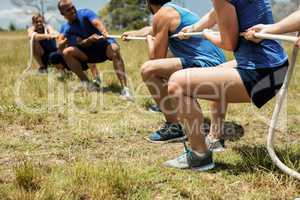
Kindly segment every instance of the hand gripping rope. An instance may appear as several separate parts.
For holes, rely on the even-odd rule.
[[[273,145],[274,140],[275,136],[275,129],[282,106],[293,74],[296,63],[298,52],[298,48],[295,46],[293,49],[289,67],[282,87],[278,94],[270,125],[268,133],[267,142],[267,149],[270,156],[273,162],[285,173],[295,178],[300,180],[300,173],[286,166],[278,157],[275,152]],[[264,39],[279,40],[287,42],[296,43],[299,37],[285,35],[280,35],[261,33],[256,33],[255,36],[260,39]],[[189,33],[181,34],[183,36],[196,36],[200,37],[203,36],[203,32],[197,32],[193,33]],[[126,37],[127,40],[146,40],[146,37]],[[111,35],[110,38],[120,39],[122,36]],[[171,37],[174,38],[180,35],[176,34]],[[218,34],[218,32],[211,32],[215,34]],[[300,35],[298,32],[298,36]]]
[[[282,171],[291,176],[295,178],[300,180],[300,173],[286,166],[278,157],[275,152],[273,145],[274,140],[275,136],[275,129],[282,106],[293,74],[296,63],[298,52],[298,48],[295,46],[292,52],[292,55],[290,61],[290,65],[287,72],[283,85],[280,91],[279,91],[270,125],[268,133],[267,142],[267,149],[272,160]],[[299,37],[285,35],[270,34],[262,33],[255,33],[255,37],[260,39],[264,39],[279,40],[292,43],[296,43]],[[31,38],[30,43],[30,58],[26,72],[31,68],[33,60],[33,49],[34,35],[37,33],[34,33]],[[188,33],[180,34],[182,36],[196,36],[201,37],[205,33],[201,32],[196,32],[192,33]],[[135,37],[129,36],[125,38],[128,40],[146,40],[146,37]],[[110,35],[107,37],[117,39],[121,39],[121,35]],[[179,36],[179,34],[176,34],[171,37],[175,38]],[[217,32],[211,32],[215,34],[220,34]],[[298,36],[300,35],[298,32]]]

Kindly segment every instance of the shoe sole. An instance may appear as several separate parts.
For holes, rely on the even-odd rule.
[[[194,167],[190,168],[186,167],[178,167],[174,166],[164,163],[163,165],[166,167],[177,169],[186,170],[190,170],[188,169],[195,171],[202,172],[210,170],[214,168],[215,166],[215,164],[213,163],[203,166],[199,167]]]
[[[154,113],[163,113],[160,111],[156,111],[149,109],[148,110],[149,112]]]
[[[184,136],[180,138],[176,138],[165,141],[155,141],[151,140],[147,137],[145,137],[146,140],[151,143],[158,144],[164,144],[171,143],[182,142],[188,138],[185,136]]]
[[[133,98],[123,97],[125,96],[120,95],[119,98],[124,101],[133,102],[135,102],[135,99]]]
[[[218,148],[214,149],[210,149],[210,151],[215,152],[215,153],[222,152],[226,151],[226,148]]]
[[[215,164],[213,163],[200,167],[195,167],[191,168],[192,170],[199,171],[201,172],[210,170],[214,168],[215,166]]]

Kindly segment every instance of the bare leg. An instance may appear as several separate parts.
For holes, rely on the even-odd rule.
[[[93,78],[94,79],[95,79],[99,78],[100,74],[99,75],[99,70],[97,68],[96,64],[89,64],[89,67],[91,71]]]
[[[169,58],[165,59],[154,60],[148,61],[142,66],[141,73],[143,80],[147,86],[149,91],[156,102],[160,107],[165,117],[167,122],[174,123],[178,122],[176,113],[172,105],[172,100],[168,93],[168,87],[167,82],[170,76],[175,72],[182,69],[182,65],[179,58]]]
[[[203,126],[203,115],[200,107],[195,98],[200,98],[215,101],[230,103],[237,103],[250,102],[250,99],[238,72],[235,68],[219,67],[213,68],[192,68],[176,72],[170,77],[168,90],[171,95],[175,95],[177,104],[179,107],[179,111],[178,115],[181,122],[185,125],[191,148],[198,153],[204,153],[208,150],[206,146],[202,128]],[[223,65],[233,65],[229,62]]]
[[[211,123],[209,136],[214,139],[220,139],[223,134],[224,118],[225,120],[228,104],[224,99],[220,101],[212,101],[211,106],[210,104],[211,116]],[[225,64],[218,67],[228,68],[232,68],[236,66],[237,64],[235,60],[230,61]]]
[[[118,45],[113,43],[107,47],[106,54],[109,59],[113,61],[113,65],[122,88],[125,87],[127,87],[127,80],[125,71],[124,62],[120,52],[119,46]]]
[[[44,55],[44,51],[39,42],[38,41],[34,41],[33,52],[34,57],[39,66],[40,67],[45,68],[48,66],[44,66],[44,64],[42,60],[42,56]]]
[[[69,68],[78,76],[81,81],[89,81],[88,77],[86,75],[83,71],[81,66],[81,62],[86,62],[88,59],[86,55],[76,47],[68,47],[63,51],[63,55],[66,62]]]

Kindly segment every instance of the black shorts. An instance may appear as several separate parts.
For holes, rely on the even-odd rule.
[[[242,80],[247,91],[249,96],[254,104],[259,108],[260,108],[273,98],[281,88],[285,79],[286,74],[288,69],[289,62],[287,61],[282,65],[278,67],[274,68],[254,69],[248,69],[236,68],[239,73]]]
[[[70,70],[70,69],[67,64],[66,64],[64,59],[62,55],[59,51],[55,51],[55,52],[50,53],[49,58],[49,64],[58,65],[58,64],[62,64],[65,69]],[[89,69],[88,64],[86,63],[81,63],[81,64],[83,71],[85,71]]]
[[[84,53],[88,58],[88,63],[100,63],[105,61],[109,59],[108,58],[106,54],[107,47],[111,44],[106,40],[101,40],[96,43],[94,43],[90,46],[88,47],[84,47],[80,45],[75,46]]]

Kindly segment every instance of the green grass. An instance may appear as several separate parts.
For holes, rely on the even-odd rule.
[[[238,136],[228,141],[228,151],[214,155],[217,166],[213,171],[202,173],[169,169],[162,166],[163,162],[180,154],[183,148],[181,144],[157,145],[147,143],[144,139],[150,132],[160,127],[163,121],[163,116],[145,111],[153,101],[147,97],[148,93],[140,77],[139,68],[147,59],[146,45],[142,42],[121,42],[122,51],[131,85],[135,89],[136,103],[130,103],[120,100],[118,82],[113,72],[104,74],[105,93],[93,94],[82,92],[71,95],[71,86],[79,82],[74,76],[63,82],[56,80],[54,73],[49,76],[31,76],[24,81],[20,95],[27,107],[36,109],[43,108],[42,112],[30,113],[21,108],[15,100],[14,88],[16,81],[20,79],[28,61],[28,42],[23,33],[16,33],[1,33],[0,38],[1,45],[0,64],[0,129],[0,199],[41,200],[68,199],[72,200],[109,199],[290,199],[300,198],[300,182],[284,174],[271,162],[265,147],[265,143],[268,125],[264,122],[270,119],[274,100],[260,110],[249,104],[230,105],[227,119],[228,125],[239,131]],[[300,72],[298,65],[289,91],[287,128],[281,129],[275,142],[280,157],[291,167],[300,170],[300,148],[299,144],[300,128],[299,84]],[[112,63],[106,62],[97,66],[103,72],[112,71]],[[208,107],[205,101],[200,102],[206,112]],[[292,46],[286,46],[290,53]],[[49,81],[54,86],[47,87]],[[53,99],[49,105],[47,99]],[[91,102],[97,102],[94,106]],[[284,127],[283,123],[278,126]]]

